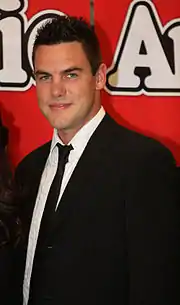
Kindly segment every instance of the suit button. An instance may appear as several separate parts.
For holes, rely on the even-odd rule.
[[[48,245],[47,247],[48,249],[52,249],[53,248],[52,245]]]

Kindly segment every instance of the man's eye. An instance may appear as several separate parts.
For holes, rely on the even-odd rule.
[[[51,79],[50,78],[50,76],[48,75],[41,75],[43,76],[39,76],[39,80],[44,81]]]
[[[77,73],[68,73],[66,76],[67,78],[72,79],[77,77],[78,76]]]

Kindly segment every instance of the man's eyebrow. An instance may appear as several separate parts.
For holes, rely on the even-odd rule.
[[[73,67],[71,67],[64,70],[60,71],[60,73],[65,74],[70,73],[74,71],[81,71],[84,69],[75,66]],[[46,71],[40,70],[38,70],[34,72],[34,74],[36,77],[40,75],[44,75],[51,76],[51,73],[50,73]]]
[[[51,75],[51,74],[45,71],[41,70],[38,70],[34,72],[35,77],[36,76],[43,75],[49,75],[47,76]]]
[[[69,73],[75,71],[82,71],[83,69],[79,67],[73,66],[75,67],[71,67],[66,69],[61,72],[62,73]]]

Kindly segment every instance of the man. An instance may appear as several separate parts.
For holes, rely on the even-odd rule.
[[[179,305],[177,281],[179,275],[178,262],[180,253],[179,246],[179,211],[174,180],[175,162],[170,152],[157,142],[117,125],[105,112],[101,105],[100,92],[103,88],[106,80],[106,67],[102,60],[97,37],[89,25],[80,18],[60,16],[51,20],[38,30],[33,49],[34,70],[39,107],[54,129],[53,140],[28,155],[17,168],[15,177],[22,204],[22,221],[26,225],[25,234],[24,251],[26,258],[21,260],[24,272],[23,287],[23,304],[36,305],[115,305]],[[64,144],[67,150],[65,170],[61,170],[61,178],[56,179],[62,157],[61,148]],[[54,181],[62,178],[62,184],[54,186]],[[59,187],[57,199],[53,197]]]

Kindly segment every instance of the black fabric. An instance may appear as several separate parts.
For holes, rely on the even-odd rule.
[[[42,218],[39,232],[38,239],[37,247],[40,247],[39,243],[41,243],[46,239],[47,235],[51,228],[52,223],[55,216],[56,211],[56,207],[58,200],[64,172],[66,163],[68,162],[69,152],[73,149],[72,145],[64,145],[64,146],[59,143],[57,143],[58,151],[58,163],[56,173],[52,182],[47,198]]]
[[[110,117],[106,115],[90,139],[72,174],[61,199],[61,203],[58,207],[51,231],[38,256],[34,261],[31,283],[29,305],[139,305],[180,305],[179,285],[180,279],[180,207],[179,192],[175,178],[176,171],[175,162],[170,152],[158,142],[117,125]],[[24,190],[21,204],[22,219],[27,228],[28,232],[42,172],[50,150],[50,143],[34,151],[21,162],[16,171],[15,178],[18,189]],[[17,273],[21,278],[21,282],[17,283],[22,290],[22,285],[27,245],[27,238],[25,243],[19,246],[20,254],[16,263]]]
[[[12,291],[13,287],[11,286],[13,285],[12,281],[14,277],[14,274],[12,274],[12,269],[13,253],[13,249],[10,245],[6,245],[2,247],[0,247],[0,303],[1,305],[5,305],[18,304],[16,303],[11,303]]]

